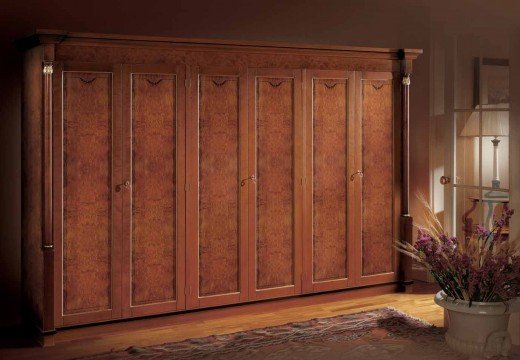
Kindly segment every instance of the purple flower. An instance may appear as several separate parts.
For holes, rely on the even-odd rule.
[[[501,219],[495,220],[495,226],[500,227],[500,228],[505,226],[508,222],[511,217],[514,213],[514,209],[506,208],[505,208],[500,218]]]
[[[467,244],[463,242],[459,243],[455,237],[451,237],[446,233],[436,234],[430,234],[427,230],[419,229],[417,239],[412,249],[408,251],[421,264],[430,271],[446,294],[455,298],[471,301],[482,301],[491,302],[504,301],[520,296],[520,251],[512,250],[506,242],[510,241],[509,236],[502,237],[502,227],[508,224],[509,219],[514,212],[506,207],[500,217],[494,221],[495,227],[491,230],[480,224],[476,226],[474,236],[478,236],[478,242]],[[502,242],[495,244],[498,238]]]
[[[441,247],[440,247],[438,252],[440,251],[447,254],[452,254],[455,250],[456,252],[457,245],[457,241],[456,237],[449,237],[449,236],[445,234],[441,234],[439,238],[441,242]]]
[[[498,227],[503,227],[506,223],[506,219],[503,217],[499,218],[501,219],[495,221],[495,225]]]
[[[484,226],[480,224],[479,223],[476,227],[476,233],[479,237],[483,238],[487,237],[490,233],[490,231]]]
[[[430,256],[438,251],[436,242],[434,241],[430,235],[426,233],[421,229],[419,229],[418,232],[418,237],[416,242],[414,246],[419,251],[424,253],[427,257]]]

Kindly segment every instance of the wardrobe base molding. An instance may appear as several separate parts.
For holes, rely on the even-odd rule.
[[[338,302],[346,302],[360,298],[399,293],[399,283],[384,284],[344,290],[336,290],[327,292],[311,294],[305,294],[276,299],[258,300],[250,302],[191,310],[180,311],[173,313],[166,313],[159,316],[155,315],[130,318],[76,326],[60,328],[51,332],[34,334],[34,340],[43,347],[54,346],[65,341],[76,340],[93,336],[91,335],[102,336],[106,332],[141,330],[150,328],[167,326],[173,323],[179,324],[197,321],[204,321],[232,316],[275,311],[275,309],[317,305],[321,303]]]
[[[56,345],[55,339],[58,332],[57,330],[46,331],[42,331],[42,329],[34,327],[29,324],[26,327],[26,331],[33,340],[37,344],[41,347],[45,348],[46,347],[51,347]]]

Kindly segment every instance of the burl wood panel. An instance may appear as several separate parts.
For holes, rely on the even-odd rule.
[[[63,298],[64,314],[70,314],[107,309],[111,308],[111,173],[112,109],[112,73],[65,72],[63,78],[63,168],[63,210]]]
[[[176,75],[133,74],[132,79],[132,305],[138,305],[175,300],[176,267]]]
[[[241,52],[237,47],[229,51],[210,47],[191,50],[181,45],[177,47],[149,46],[108,46],[105,42],[103,47],[79,44],[72,46],[64,42],[56,47],[56,59],[63,61],[74,61],[83,62],[152,64],[165,63],[175,65],[182,65],[188,63],[204,66],[231,67],[242,66],[246,63],[248,67],[261,68],[279,68],[294,69],[301,68],[335,70],[396,71],[400,69],[399,62],[373,57],[365,53],[360,56],[343,56],[346,54],[340,52],[324,54],[323,52],[313,50],[303,53],[300,48],[292,52],[286,49],[276,50],[262,48],[252,49],[244,48]]]
[[[24,60],[24,76],[23,101],[24,105],[23,120],[23,141],[24,145],[22,155],[23,168],[22,199],[23,208],[22,279],[24,296],[26,300],[26,305],[41,326],[43,315],[43,257],[41,248],[42,244],[42,223],[43,219],[42,210],[43,195],[42,190],[42,65],[42,50],[38,47],[26,52]]]
[[[205,296],[237,292],[239,288],[239,179],[239,83],[237,77],[201,75],[199,79],[199,266],[199,296]]]
[[[313,281],[320,281],[347,278],[347,185],[348,115],[348,79],[313,79],[313,230]]]
[[[362,216],[362,245],[363,275],[370,275],[384,273],[393,271],[393,159],[393,98],[391,81],[363,80],[362,85],[362,143],[363,167],[364,175],[363,179],[362,196],[363,211]]]
[[[256,81],[256,93],[257,159],[257,235],[256,244],[257,288],[261,289],[294,284],[294,243],[293,228],[294,220],[293,167],[294,159],[293,155],[294,103],[294,79],[265,78],[259,77]]]

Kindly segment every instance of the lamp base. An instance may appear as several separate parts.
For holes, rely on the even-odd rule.
[[[493,199],[508,198],[509,196],[509,194],[505,192],[495,190],[491,190],[487,192],[484,195],[485,198],[495,198]],[[500,187],[500,180],[492,180],[492,188],[495,189],[499,189]]]
[[[491,190],[484,194],[484,198],[491,198],[496,199],[507,198],[509,197],[508,194],[500,191]]]

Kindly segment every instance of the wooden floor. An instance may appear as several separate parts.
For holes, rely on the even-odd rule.
[[[64,330],[55,335],[56,346],[44,348],[11,342],[11,348],[0,349],[0,359],[65,359],[114,350],[124,349],[130,346],[144,346],[178,341],[190,338],[202,337],[214,334],[222,334],[276,325],[319,317],[329,317],[385,307],[392,307],[431,323],[439,327],[443,326],[443,310],[432,302],[434,289],[424,289],[418,293],[398,293],[370,296],[370,289],[354,298],[344,293],[334,293],[301,298],[266,302],[260,304],[203,311],[131,321]]]

